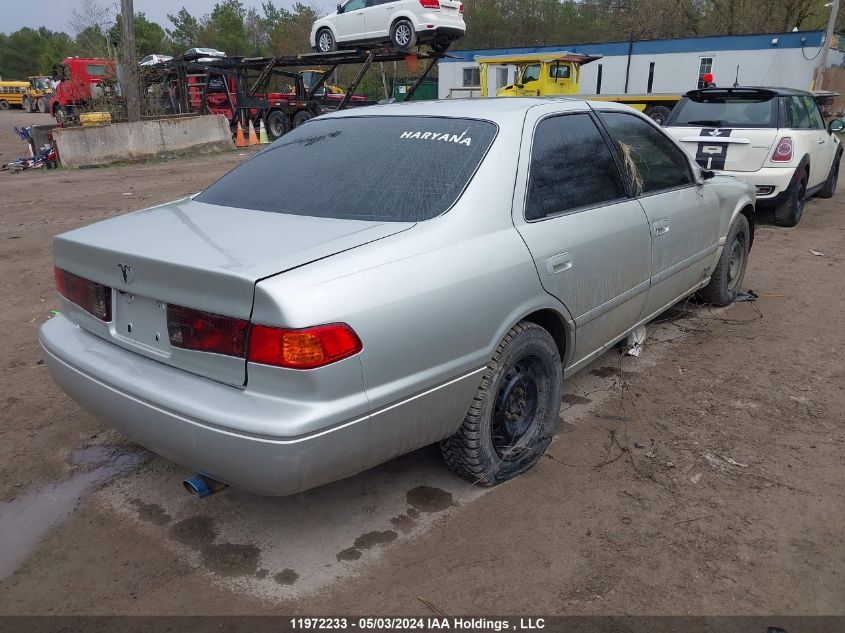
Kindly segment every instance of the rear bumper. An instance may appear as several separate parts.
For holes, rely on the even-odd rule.
[[[753,172],[746,172],[719,170],[718,173],[732,176],[745,181],[753,185],[757,188],[756,200],[758,205],[767,206],[779,204],[788,195],[788,191],[796,173],[796,167],[765,167]]]
[[[241,420],[250,415],[258,421],[284,429],[287,401],[268,401],[267,394],[257,394],[202,378],[126,351],[82,330],[60,315],[43,324],[39,334],[46,364],[55,381],[83,407],[132,440],[169,459],[193,470],[237,487],[261,494],[277,496],[289,495],[358,473],[364,468],[364,457],[369,442],[370,420],[366,414],[300,436],[290,437],[253,434],[225,425],[226,419]]]

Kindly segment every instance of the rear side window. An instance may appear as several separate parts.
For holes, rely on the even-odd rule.
[[[535,220],[581,207],[590,206],[625,197],[625,192],[616,164],[604,139],[589,114],[574,114],[544,119],[537,125],[534,136],[529,174],[528,196],[525,215],[527,220]]]
[[[635,115],[613,112],[602,112],[599,116],[617,145],[631,183],[632,191],[638,194],[647,193],[689,185],[694,181],[686,155],[662,131]]]
[[[809,113],[802,99],[797,96],[787,97],[789,117],[790,120],[789,127],[796,129],[810,129],[811,126]]]
[[[86,67],[86,74],[93,76],[104,76],[107,74],[106,67],[102,65],[97,65],[88,64]]]
[[[676,106],[671,119],[667,125],[674,126],[729,128],[777,128],[777,99],[775,95],[763,93],[757,95],[720,93],[705,93],[700,96],[687,96]]]
[[[807,95],[802,97],[803,100],[808,111],[809,119],[811,128],[818,129],[824,128],[824,122],[815,99],[811,96]]]
[[[195,198],[199,201],[217,205],[296,215],[389,222],[414,222],[430,219],[447,211],[462,193],[494,139],[498,128],[492,123],[478,120],[440,117],[365,116],[323,119],[317,118],[283,136],[269,147],[224,176]]]

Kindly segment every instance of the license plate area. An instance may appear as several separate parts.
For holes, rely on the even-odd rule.
[[[166,304],[155,299],[123,292],[117,292],[114,308],[115,312],[114,319],[115,335],[125,341],[161,354],[166,354],[170,353],[170,347],[167,329]]]

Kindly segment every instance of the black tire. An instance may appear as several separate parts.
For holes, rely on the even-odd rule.
[[[332,34],[330,29],[324,28],[317,32],[315,39],[316,44],[315,47],[315,51],[320,52],[331,52],[337,50],[337,43]]]
[[[548,331],[533,323],[522,321],[511,329],[501,342],[487,367],[472,403],[461,426],[455,434],[439,443],[446,465],[458,475],[485,486],[492,486],[512,478],[532,467],[544,453],[555,433],[562,393],[562,366],[557,346]]]
[[[305,110],[303,110],[296,113],[293,119],[293,127],[295,128],[301,126],[313,117],[312,113]]]
[[[645,109],[644,114],[663,127],[671,114],[672,110],[670,108],[663,106],[653,106]]]
[[[751,239],[751,233],[748,220],[743,214],[739,214],[734,220],[729,230],[721,256],[708,284],[699,293],[700,299],[706,303],[718,306],[727,306],[733,302],[741,288],[747,265]]]
[[[45,113],[49,112],[49,106],[47,97],[40,97],[37,103],[37,108],[40,113]]]
[[[282,136],[287,130],[287,119],[283,112],[278,110],[274,110],[269,113],[266,122],[266,129],[269,140],[275,140]]]
[[[805,175],[797,179],[790,187],[787,198],[784,202],[775,207],[774,212],[774,223],[779,226],[788,227],[794,227],[799,223],[804,211],[806,192],[807,176]]]
[[[29,97],[25,97],[22,103],[22,107],[25,112],[29,112],[30,113],[34,112],[34,107],[33,109],[32,103]]]
[[[417,37],[412,23],[406,19],[398,19],[392,26],[390,32],[391,42],[394,48],[404,51],[409,50],[415,46],[417,41]]]
[[[831,198],[835,194],[838,182],[841,155],[837,155],[833,162],[827,179],[821,189],[817,193],[816,195],[821,198]]]
[[[8,110],[10,106],[7,100],[0,100],[0,110]]]
[[[60,125],[68,121],[69,117],[69,111],[63,106],[60,105],[55,108],[54,115],[55,118]]]
[[[434,53],[445,53],[451,46],[453,40],[446,38],[436,38],[430,42],[429,41],[429,46]]]

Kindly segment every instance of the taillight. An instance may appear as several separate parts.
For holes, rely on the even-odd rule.
[[[423,8],[432,9],[440,9],[440,5],[439,0],[420,0],[420,3]]]
[[[347,325],[342,323],[336,323],[296,330],[257,325],[253,325],[250,333],[248,359],[251,362],[296,369],[314,369],[344,359],[361,351],[362,344],[356,333]]]
[[[777,162],[788,162],[792,160],[793,156],[793,145],[790,137],[783,137],[778,142],[771,158],[772,161]]]
[[[459,11],[462,15],[464,12],[464,6],[465,5],[461,4],[459,6]]]
[[[57,290],[64,297],[98,319],[107,322],[111,321],[111,288],[81,277],[54,266],[54,276]]]
[[[170,344],[177,348],[221,354],[243,358],[245,355],[249,321],[169,304],[167,308],[167,324]]]

